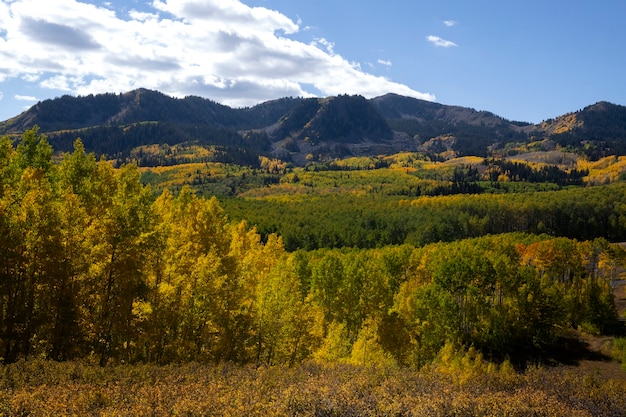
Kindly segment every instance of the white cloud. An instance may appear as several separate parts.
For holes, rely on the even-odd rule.
[[[459,22],[452,20],[444,20],[443,23],[445,26],[450,27],[454,26]]]
[[[32,83],[37,81],[40,77],[40,75],[38,74],[23,74],[21,77],[24,81]]]
[[[386,60],[378,59],[377,62],[382,65],[390,67],[392,66],[392,62],[388,60]]]
[[[16,100],[23,101],[37,101],[37,98],[33,96],[18,95],[14,95],[14,97]]]
[[[299,15],[298,17],[297,15],[297,21],[296,23],[300,30],[306,31],[314,29],[314,27],[312,26],[302,26],[303,22]]]
[[[324,38],[315,38],[311,44],[314,46],[319,47],[320,45],[323,46],[330,55],[335,55],[334,49],[335,43],[331,42]]]
[[[453,47],[457,47],[458,45],[452,41],[446,40],[438,36],[432,35],[430,35],[426,37],[427,40],[437,47],[442,47],[446,48]]]
[[[140,87],[155,89],[174,96],[201,95],[229,105],[244,106],[283,96],[311,96],[308,87],[325,95],[358,94],[370,97],[391,92],[434,101],[434,96],[417,91],[405,85],[361,71],[360,66],[335,53],[333,41],[317,39],[308,44],[288,38],[301,30],[302,21],[295,22],[279,12],[262,7],[250,7],[237,0],[153,0],[151,11],[117,11],[74,0],[1,0],[0,5],[0,25],[6,33],[0,39],[0,74],[9,78],[17,78],[43,87],[79,94],[125,91]]]
[[[152,13],[141,12],[134,10],[129,11],[129,16],[134,20],[141,22],[143,22],[159,18],[158,14]]]

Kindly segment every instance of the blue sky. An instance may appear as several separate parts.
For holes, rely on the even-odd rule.
[[[158,90],[173,96],[199,95],[237,108],[284,96],[324,96],[342,94],[361,94],[369,98],[391,92],[438,102],[490,111],[512,120],[535,122],[577,110],[601,100],[626,105],[626,0],[569,1],[553,0],[510,2],[490,0],[410,0],[107,0],[0,0],[0,121],[15,116],[38,101],[67,94],[76,95],[126,91],[141,87]]]

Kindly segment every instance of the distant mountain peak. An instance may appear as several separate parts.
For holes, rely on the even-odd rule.
[[[583,112],[586,111],[604,112],[613,110],[618,109],[621,107],[625,107],[606,101],[599,101],[592,105],[588,106],[583,109]]]
[[[562,147],[568,148],[581,149],[589,158],[594,159],[607,155],[621,155],[626,154],[626,107],[605,101],[601,101],[577,111],[570,113],[542,122],[540,126],[545,137],[553,141]]]

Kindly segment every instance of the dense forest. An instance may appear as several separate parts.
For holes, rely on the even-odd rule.
[[[608,242],[624,238],[626,188],[621,184],[536,193],[397,198],[377,206],[373,195],[333,195],[309,200],[283,197],[279,212],[261,207],[253,210],[297,226],[299,233],[281,225],[281,235],[253,227],[246,221],[252,210],[233,217],[236,203],[264,202],[252,199],[231,200],[227,206],[215,199],[196,195],[190,187],[156,193],[141,181],[142,173],[134,163],[114,168],[111,163],[86,152],[80,139],[74,142],[74,151],[56,159],[46,137],[34,127],[15,144],[5,137],[0,143],[0,356],[5,364],[32,357],[66,360],[81,358],[104,365],[118,363],[235,362],[245,364],[294,366],[305,361],[336,364],[424,367],[450,348],[471,348],[495,362],[510,360],[517,365],[546,356],[566,329],[581,329],[592,334],[613,334],[621,332],[611,287],[625,258],[622,248]],[[314,233],[306,228],[314,216],[320,221]],[[372,234],[349,236],[349,231],[369,230]]]
[[[425,197],[413,199],[370,196],[338,195],[325,195],[314,199],[286,197],[258,199],[226,199],[223,204],[233,218],[243,218],[258,226],[258,231],[264,236],[271,233],[280,233],[288,250],[346,246],[368,248],[407,243],[418,246],[426,244],[501,233],[518,232],[543,233],[583,240],[598,238],[621,241],[626,237],[626,216],[614,210],[626,202],[626,188],[622,183],[609,186],[514,194],[484,194]]]

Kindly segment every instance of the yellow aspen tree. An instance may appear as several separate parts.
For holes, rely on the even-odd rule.
[[[106,162],[102,161],[98,164],[97,177],[98,200],[103,204],[96,211],[97,216],[93,221],[87,232],[90,239],[92,264],[89,273],[89,285],[84,286],[83,308],[87,313],[85,325],[90,327],[93,347],[98,356],[101,365],[105,365],[110,357],[129,358],[134,344],[133,311],[133,303],[146,297],[147,289],[143,254],[146,249],[146,238],[150,230],[152,192],[148,188],[142,186],[139,180],[140,173],[135,165],[128,165],[115,172]]]

